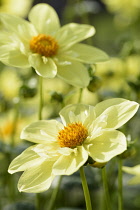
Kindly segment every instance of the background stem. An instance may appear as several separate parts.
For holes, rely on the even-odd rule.
[[[42,116],[43,102],[43,88],[42,87],[43,79],[40,75],[39,80],[39,99],[40,97],[39,104],[38,119],[38,120],[42,120]],[[36,195],[36,210],[40,210],[40,208],[41,202],[40,204],[41,200],[41,196],[38,192]]]
[[[83,88],[80,88],[79,92],[79,96],[78,101],[77,103],[81,103],[82,99],[82,96]]]
[[[43,101],[43,95],[42,91],[43,87],[42,89],[43,84],[42,86],[43,80],[43,79],[40,75],[39,80],[39,95],[40,99],[39,104],[39,108],[38,119],[41,120],[42,119],[42,115]]]
[[[62,176],[60,176],[58,180],[58,182],[56,187],[53,191],[49,205],[49,207],[47,207],[47,210],[52,210],[54,206],[58,193],[62,179]]]
[[[85,175],[83,166],[78,170],[80,170],[80,174],[83,188],[85,198],[86,204],[86,210],[92,210],[91,201],[88,187]]]
[[[120,158],[118,158],[118,210],[123,210],[123,200],[122,185],[122,159]]]
[[[102,170],[102,179],[103,183],[104,195],[106,203],[107,210],[111,210],[111,205],[109,193],[107,180],[106,169],[104,166],[101,170]]]

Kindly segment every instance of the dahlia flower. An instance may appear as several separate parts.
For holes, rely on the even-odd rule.
[[[119,99],[110,99],[97,104],[95,107],[81,104],[69,105],[64,108],[60,111],[60,117],[62,122],[55,120],[42,120],[32,123],[24,128],[21,134],[21,138],[35,143],[35,145],[29,147],[13,160],[9,167],[9,172],[12,173],[20,171],[24,171],[19,181],[18,186],[19,191],[38,193],[47,190],[50,186],[56,175],[70,175],[77,171],[82,166],[88,163],[88,158],[92,159],[97,162],[100,163],[108,162],[112,158],[126,150],[127,147],[126,138],[124,134],[116,129],[120,127],[128,121],[136,112],[139,106],[136,102],[132,102],[128,100],[117,98]]]
[[[94,35],[95,31],[94,27],[90,25],[84,24],[70,23],[64,26],[60,27],[59,19],[55,11],[51,6],[42,3],[34,6],[31,10],[28,16],[29,22],[19,17],[6,14],[2,13],[0,15],[0,21],[5,29],[1,31],[0,38],[0,61],[8,65],[16,67],[20,67],[24,68],[33,67],[38,75],[49,78],[54,78],[56,75],[67,82],[77,87],[86,87],[90,80],[87,69],[83,64],[92,64],[100,61],[104,61],[108,59],[108,56],[102,51],[96,48],[79,42],[90,37]]]

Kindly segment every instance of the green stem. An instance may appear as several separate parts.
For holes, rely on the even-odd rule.
[[[38,119],[41,120],[42,119],[42,115],[43,101],[43,96],[42,91],[43,93],[42,88],[43,90],[42,86],[43,80],[41,76],[39,78],[39,96],[40,94],[39,108]]]
[[[104,166],[101,170],[102,172],[102,177],[103,185],[104,193],[106,204],[107,210],[111,210],[111,205],[109,193],[107,180],[106,169]]]
[[[15,202],[16,198],[16,193],[15,182],[15,178],[14,174],[12,177],[11,174],[7,173],[5,173],[4,176],[4,180],[3,185],[4,183],[3,187],[5,188],[5,186],[8,187],[8,193],[9,201],[14,202]],[[8,155],[7,156],[7,160],[9,164],[8,165],[11,163],[12,159],[12,154],[13,153],[9,152],[4,154]],[[11,146],[11,152],[12,150],[12,144]]]
[[[40,75],[39,80],[39,98],[40,96],[39,104],[38,119],[38,120],[42,120],[42,116],[43,102],[43,91],[42,84],[43,86],[42,82],[43,84],[43,79]],[[37,193],[36,196],[36,210],[40,210],[40,206],[41,202],[40,203],[41,199],[41,195]]]
[[[36,210],[40,210],[41,201],[41,197],[40,193],[36,193]]]
[[[123,197],[122,188],[123,190],[122,183],[122,159],[120,158],[118,158],[118,210],[123,210]]]
[[[82,100],[82,96],[83,88],[80,88],[79,92],[79,96],[77,104],[78,102],[79,104]]]
[[[85,175],[83,166],[78,170],[80,170],[80,174],[83,188],[85,198],[86,204],[86,210],[92,210],[91,201],[88,187]]]
[[[62,178],[62,176],[60,176],[58,181],[57,186],[53,191],[49,205],[49,207],[47,207],[47,210],[53,210],[54,206],[54,204],[55,204],[59,189],[61,184]]]

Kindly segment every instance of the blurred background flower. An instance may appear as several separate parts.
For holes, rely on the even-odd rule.
[[[17,15],[22,17],[26,17],[32,5],[33,1],[34,0],[1,0],[0,3],[0,13],[5,13]]]
[[[18,77],[17,71],[16,69],[5,66],[2,70],[1,72],[0,70],[0,94],[4,96],[5,98],[5,99],[9,100],[13,99],[13,98],[18,96],[20,87],[22,85],[22,81],[19,76]]]
[[[130,91],[130,87],[129,82],[136,82],[138,78],[140,75],[140,56],[138,55],[130,55],[124,58],[121,58],[113,57],[108,61],[104,63],[105,64],[100,63],[96,65],[96,70],[95,75],[100,76],[102,80],[102,84],[101,88],[103,92],[104,91],[108,90],[118,92],[123,90],[126,94],[127,91]]]
[[[112,0],[114,1],[110,0],[102,0],[105,4],[106,5],[108,10],[114,14],[115,14],[116,18],[116,21],[121,24],[121,21],[125,22],[123,23],[127,25],[128,25],[134,21],[136,21],[140,15],[140,4],[139,0]]]
[[[130,179],[128,183],[132,185],[134,184],[135,185],[140,184],[140,165],[135,165],[137,166],[131,167],[123,166],[123,171],[129,174],[135,175],[136,176],[132,176],[134,177]]]

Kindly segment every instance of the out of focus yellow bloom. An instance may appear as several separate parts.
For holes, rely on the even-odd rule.
[[[14,137],[14,144],[18,144],[20,141],[19,137],[21,129],[22,129],[24,125],[23,124],[23,120],[19,119],[16,120],[16,122],[14,122],[14,114],[15,116],[14,110],[12,110],[6,113],[2,113],[4,114],[0,115],[0,141],[4,142],[6,144],[11,144],[13,143],[12,140],[13,133],[15,132]],[[16,128],[16,133],[15,131]]]
[[[134,177],[130,179],[128,183],[131,185],[136,184],[140,184],[140,164],[138,165],[137,165],[133,167],[129,167],[123,166],[123,171],[125,171],[125,172],[130,174],[135,175]]]
[[[5,13],[17,15],[21,17],[26,17],[27,13],[28,15],[29,9],[30,9],[33,2],[33,0],[1,0],[0,3],[0,13]]]
[[[127,57],[125,62],[126,66],[125,71],[126,71],[126,75],[127,79],[129,79],[133,81],[136,81],[137,77],[140,76],[140,55],[131,55]]]
[[[115,14],[118,19],[126,21],[128,23],[132,22],[132,21],[137,19],[137,18],[140,14],[140,1],[138,0],[102,0],[106,5],[109,11]]]
[[[124,89],[126,86],[125,79],[124,81],[125,73],[125,65],[121,59],[117,58],[113,58],[109,61],[105,62],[103,66],[102,63],[98,64],[97,63],[96,70],[96,75],[102,78],[102,88],[105,90],[109,90],[118,91],[122,88]]]
[[[19,116],[16,117],[16,120],[15,118],[16,112],[15,114],[15,109],[13,109],[8,112],[4,113],[3,112],[0,116],[0,141],[1,141],[6,144],[11,144],[16,145],[20,143],[21,143],[20,136],[21,131],[27,124],[32,122],[34,118],[35,115],[25,116],[24,117],[19,115]]]
[[[128,90],[129,87],[127,83],[128,81],[132,81],[135,82],[140,74],[140,68],[139,70],[140,62],[140,56],[136,55],[130,55],[124,59],[114,58],[116,57],[112,58],[108,61],[103,64],[101,63],[96,65],[96,75],[102,78],[102,89],[105,90],[110,90],[117,91],[124,90]]]
[[[11,100],[13,98],[18,96],[20,85],[21,87],[22,82],[18,76],[16,71],[14,71],[16,70],[9,67],[5,67],[0,74],[0,92],[6,99]]]

